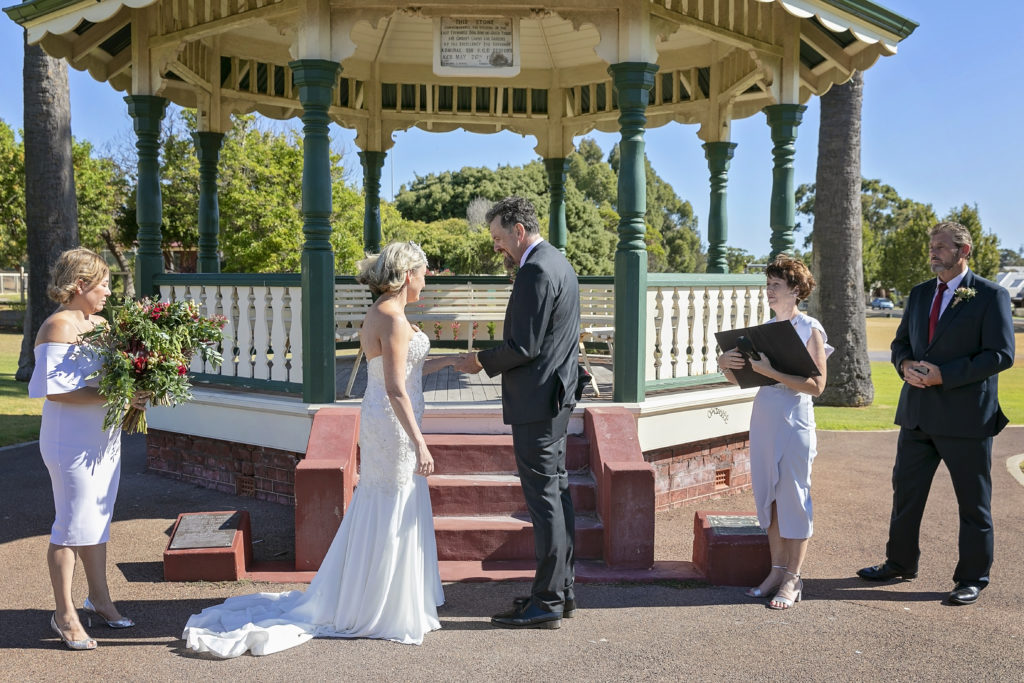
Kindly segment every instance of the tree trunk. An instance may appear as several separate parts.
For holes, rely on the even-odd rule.
[[[873,399],[873,387],[867,347],[862,251],[861,176],[860,169],[862,74],[858,72],[846,84],[834,86],[821,98],[813,237],[813,269],[819,284],[816,303],[812,310],[828,333],[829,341],[836,349],[828,361],[826,389],[816,403],[823,405],[852,407],[869,405]]]
[[[70,105],[66,62],[48,57],[38,46],[29,46],[26,39],[24,54],[24,123],[26,224],[29,271],[28,297],[22,346],[16,377],[20,381],[28,381],[34,368],[34,340],[43,321],[55,310],[56,306],[47,296],[51,268],[63,251],[78,246],[79,241],[70,126]]]

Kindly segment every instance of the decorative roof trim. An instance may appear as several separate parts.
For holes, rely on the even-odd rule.
[[[27,31],[29,44],[36,44],[47,34],[62,35],[75,29],[84,19],[94,23],[99,23],[108,19],[118,12],[122,7],[139,8],[155,4],[158,0],[83,0],[30,0],[25,3],[4,9],[10,18],[25,27]]]
[[[777,0],[779,4],[789,13],[800,18],[816,17],[826,28],[837,33],[848,30],[860,41],[871,44],[880,43],[887,52],[895,54],[897,43],[906,38],[918,27],[917,23],[910,20],[868,0]],[[761,2],[775,2],[776,0],[757,0]]]

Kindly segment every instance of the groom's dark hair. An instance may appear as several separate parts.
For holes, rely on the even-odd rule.
[[[500,217],[502,227],[506,230],[511,232],[515,225],[519,223],[523,225],[527,234],[539,234],[539,221],[534,207],[530,201],[521,197],[512,196],[498,201],[487,213],[485,218],[489,226],[496,217]]]

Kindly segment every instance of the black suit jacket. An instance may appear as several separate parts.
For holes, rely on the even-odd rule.
[[[928,342],[929,315],[937,284],[936,278],[920,284],[912,289],[891,347],[892,361],[899,373],[904,359],[923,360],[939,365],[943,381],[941,385],[919,389],[904,383],[894,422],[903,427],[919,429],[931,435],[982,438],[997,435],[1008,422],[1000,408],[998,398],[998,372],[1013,366],[1015,346],[1008,291],[968,270],[959,287],[976,289],[976,294],[972,299],[949,305],[938,320],[932,343]]]
[[[501,345],[478,352],[478,359],[489,376],[502,375],[502,394],[503,416],[505,424],[520,424],[553,418],[561,408],[575,403],[580,316],[579,284],[575,271],[560,251],[546,241],[541,241],[531,252],[516,277],[505,315],[503,340]]]

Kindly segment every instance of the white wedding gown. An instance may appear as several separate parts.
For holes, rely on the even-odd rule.
[[[445,601],[439,574],[431,505],[426,478],[413,475],[417,459],[409,438],[396,418],[385,391],[382,360],[379,356],[368,362],[368,384],[362,404],[360,423],[360,478],[351,503],[318,572],[305,592],[265,593],[233,597],[190,618],[182,636],[188,648],[227,659],[244,654],[265,655],[292,647],[315,637],[387,639],[409,644],[421,644],[425,633],[440,628],[436,607]],[[406,372],[407,387],[418,423],[423,414],[422,367],[430,347],[428,335],[419,330],[410,342]]]

